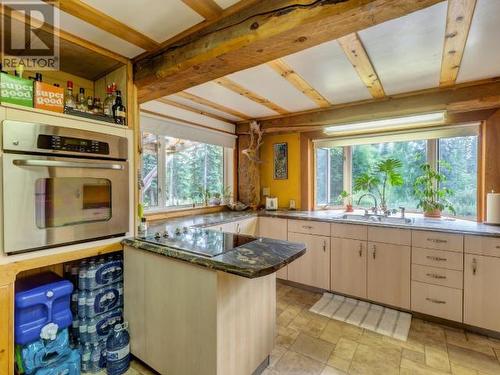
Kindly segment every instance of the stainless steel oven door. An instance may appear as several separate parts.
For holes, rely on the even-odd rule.
[[[11,253],[25,251],[113,236],[126,233],[129,228],[129,208],[128,163],[121,161],[82,159],[13,154],[3,153],[4,252]]]

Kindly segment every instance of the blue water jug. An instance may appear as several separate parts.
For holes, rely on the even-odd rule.
[[[115,325],[114,329],[107,339],[106,345],[107,375],[120,375],[124,373],[129,369],[130,363],[130,337],[128,331],[128,322],[123,322],[125,323]]]
[[[39,369],[34,375],[62,375],[60,374],[69,375],[80,375],[80,354],[78,350],[72,350],[69,355],[63,358],[59,361],[47,367]]]
[[[48,367],[52,364],[70,353],[68,329],[64,329],[58,333],[55,340],[46,340],[40,339],[32,343],[26,345],[22,347],[21,354],[23,364],[26,374],[31,374],[37,369],[43,367]]]

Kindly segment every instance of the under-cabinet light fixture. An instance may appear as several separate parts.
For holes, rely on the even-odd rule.
[[[399,117],[359,122],[347,123],[330,126],[324,129],[325,134],[333,134],[343,132],[352,131],[369,130],[390,129],[416,125],[429,125],[442,123],[445,119],[446,111],[438,111],[440,112],[435,112]]]

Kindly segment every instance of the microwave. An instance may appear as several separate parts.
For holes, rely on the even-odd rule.
[[[124,235],[129,230],[129,189],[128,142],[126,137],[98,133],[84,130],[33,123],[5,120],[3,124],[3,155],[2,159],[3,175],[3,202],[4,252],[11,254]]]

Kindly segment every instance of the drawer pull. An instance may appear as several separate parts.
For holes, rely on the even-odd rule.
[[[433,303],[438,304],[446,304],[446,301],[439,300],[431,298],[428,298],[427,296],[426,300]]]
[[[496,245],[496,249],[500,249],[500,245]]]
[[[372,255],[373,259],[376,259],[376,245],[373,245],[373,251]]]
[[[476,275],[477,271],[477,262],[476,258],[473,258],[472,263],[472,269],[473,275]]]
[[[444,258],[436,256],[426,256],[426,258],[431,260],[438,261],[447,261],[447,258]]]
[[[447,277],[442,275],[431,273],[427,273],[426,276],[436,279],[446,279]]]
[[[324,239],[323,244],[323,251],[326,252],[326,242]]]
[[[314,229],[312,228],[314,227],[310,226],[303,225],[302,228],[305,229]]]
[[[447,243],[448,241],[443,239],[435,238],[427,238],[427,242],[428,241],[435,243]]]
[[[359,245],[359,256],[362,257],[362,252],[363,246],[361,242]]]

